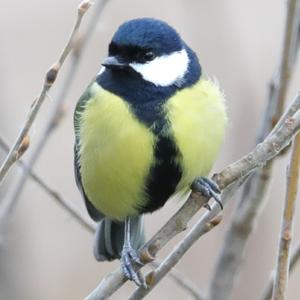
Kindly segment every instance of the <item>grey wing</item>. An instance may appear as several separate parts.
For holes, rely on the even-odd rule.
[[[82,183],[81,175],[80,171],[79,154],[79,121],[80,115],[83,110],[86,103],[88,101],[93,97],[93,92],[92,94],[91,88],[93,81],[92,82],[86,90],[77,103],[74,115],[75,142],[74,149],[74,170],[76,183],[79,190],[85,202],[86,207],[89,214],[91,218],[95,221],[99,221],[103,219],[104,215],[96,209],[93,205],[89,200],[84,190]]]
[[[96,209],[93,205],[89,200],[86,194],[82,185],[82,183],[80,171],[79,157],[78,144],[79,143],[75,142],[74,149],[74,168],[75,178],[76,184],[85,202],[86,207],[88,212],[90,216],[93,220],[98,222],[104,218],[104,215]]]

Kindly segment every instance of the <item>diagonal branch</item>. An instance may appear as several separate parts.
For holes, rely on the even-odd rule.
[[[253,151],[246,155],[241,159],[225,168],[221,173],[215,175],[214,178],[222,190],[223,189],[246,176],[251,172],[258,168],[262,167],[265,163],[279,154],[290,142],[292,138],[300,128],[300,94],[298,94],[293,101],[287,112],[282,118],[283,118],[268,137],[261,143],[256,146]],[[153,258],[160,249],[178,232],[185,229],[188,222],[191,218],[202,206],[206,201],[205,197],[193,192],[186,202],[174,216],[165,224],[161,230],[150,239],[141,249],[141,258],[145,263]],[[105,299],[110,296],[126,282],[126,278],[123,276],[121,268],[107,275],[98,286],[85,300]],[[205,219],[206,223],[218,214],[217,206],[214,205],[208,217],[211,219]],[[291,113],[296,110],[296,113]]]
[[[206,212],[193,227],[185,237],[178,244],[171,252],[163,262],[153,271],[147,274],[146,277],[147,288],[141,287],[135,290],[130,299],[141,299],[145,297],[168,273],[168,272],[172,272],[172,268],[178,263],[183,256],[188,250],[202,235],[207,233],[221,222],[223,216],[217,214],[220,213],[220,206],[215,203],[212,207],[210,211]],[[227,204],[232,197],[239,188],[245,181],[248,178],[245,176],[225,188],[222,193],[222,203],[223,205]]]
[[[83,0],[78,7],[77,14],[77,18],[73,29],[70,37],[57,62],[47,71],[41,93],[33,103],[28,114],[25,122],[22,128],[19,133],[17,138],[15,142],[4,161],[0,169],[0,184],[11,167],[20,157],[24,151],[19,151],[23,141],[24,144],[24,139],[28,139],[28,134],[35,119],[40,109],[46,98],[48,92],[51,88],[57,77],[58,73],[66,58],[72,49],[73,47],[73,42],[81,23],[83,17],[91,5],[91,2],[88,0]]]
[[[147,287],[139,286],[129,298],[129,300],[134,300],[143,299],[146,295],[152,291],[152,290],[167,273],[174,267],[193,244],[203,235],[211,230],[220,223],[222,219],[222,215],[220,215],[205,223],[204,226],[199,226],[195,225],[182,241],[178,244],[162,263],[153,271],[152,271],[146,275],[146,281]]]

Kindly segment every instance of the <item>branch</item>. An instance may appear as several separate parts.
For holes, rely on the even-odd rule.
[[[292,103],[286,114],[282,117],[284,119],[264,141],[256,146],[255,149],[238,161],[230,165],[220,173],[215,175],[214,178],[222,190],[223,189],[235,182],[243,179],[251,172],[257,168],[262,167],[265,163],[273,158],[281,152],[290,142],[292,138],[300,128],[300,95],[299,93]],[[192,193],[184,205],[179,210],[149,241],[141,249],[141,258],[145,263],[153,258],[160,249],[180,231],[183,231],[186,227],[186,225],[193,215],[206,203],[206,199],[198,193]],[[110,296],[126,282],[126,278],[123,276],[121,268],[107,275],[98,286],[85,300],[105,299]],[[207,215],[206,223],[218,213],[218,207],[214,205],[211,212]],[[296,109],[296,113],[293,114],[294,109]]]
[[[288,169],[287,180],[287,187],[286,194],[285,205],[282,218],[280,239],[278,255],[277,260],[277,266],[274,284],[273,293],[273,300],[284,300],[286,297],[288,281],[288,269],[290,257],[290,247],[292,238],[293,230],[293,222],[295,211],[295,204],[297,196],[298,186],[299,173],[300,159],[300,135],[298,134],[294,140],[292,152],[290,161]]]
[[[64,209],[84,228],[88,231],[92,233],[96,232],[95,231],[95,225],[91,222],[90,218],[87,218],[83,216],[82,215],[76,208],[61,197],[58,192],[57,192],[48,186],[36,173],[31,170],[30,169],[29,174],[29,175],[32,179],[34,181],[48,194],[49,194],[52,199]],[[4,149],[4,150],[8,152],[10,148],[9,148],[8,144],[4,139],[4,138],[0,136],[0,147]],[[28,167],[21,159],[16,162],[20,165],[21,169],[28,169]],[[2,218],[1,217],[1,213],[0,215],[0,220],[4,219]],[[0,228],[1,226],[3,224],[0,224]]]
[[[291,259],[289,265],[289,274],[293,273],[292,272],[295,268],[300,259],[300,241],[295,248],[291,256]],[[273,286],[275,270],[270,277],[270,279],[263,293],[263,295],[261,298],[261,300],[270,300],[272,296]]]
[[[143,287],[139,287],[131,296],[130,300],[135,299],[141,299],[145,296],[166,276],[179,261],[187,251],[202,235],[207,233],[221,222],[222,218],[222,215],[218,215],[220,212],[220,205],[215,202],[210,211],[206,212],[200,219],[193,227],[183,240],[176,246],[168,256],[159,266],[155,271],[153,271],[146,275],[147,288]],[[222,193],[222,205],[226,205],[239,188],[243,184],[247,178],[247,175],[239,179],[225,188]]]
[[[70,65],[63,83],[62,84],[53,108],[50,113],[50,117],[33,150],[27,164],[28,169],[23,169],[16,183],[13,187],[12,192],[8,198],[8,203],[5,207],[6,211],[3,215],[9,215],[13,210],[20,196],[27,179],[29,171],[31,170],[38,159],[40,155],[51,135],[58,126],[62,118],[63,112],[63,106],[76,74],[82,55],[84,49],[91,37],[99,20],[99,17],[104,7],[108,0],[98,0],[95,6],[94,13],[88,23],[86,31],[80,37],[76,36],[76,39],[74,39],[73,48]]]
[[[234,213],[232,217],[232,221],[227,231],[212,278],[209,294],[213,300],[223,300],[230,299],[236,277],[243,261],[244,250],[249,237],[253,229],[255,221],[259,216],[263,206],[263,200],[266,193],[272,170],[272,162],[268,162],[265,167],[257,171],[253,175],[247,182],[244,187]],[[261,142],[271,130],[277,122],[282,113],[291,76],[296,60],[299,49],[299,41],[300,37],[299,30],[299,1],[290,0],[287,12],[285,31],[283,43],[283,49],[279,69],[273,76],[270,87],[268,100],[261,126],[258,134],[257,143]]]
[[[57,62],[50,68],[46,74],[43,85],[41,93],[33,103],[27,116],[25,123],[20,131],[18,136],[15,142],[4,161],[0,169],[0,184],[11,167],[20,157],[23,153],[21,145],[28,136],[29,131],[42,105],[46,98],[48,92],[51,88],[56,79],[60,69],[71,50],[72,50],[74,38],[77,33],[84,15],[91,5],[91,2],[88,0],[83,0],[78,7],[76,23],[75,24],[70,37]]]
[[[197,223],[186,236],[173,250],[161,264],[157,268],[146,275],[146,281],[147,287],[141,286],[135,290],[133,294],[129,298],[129,300],[136,300],[144,298],[158,283],[179,261],[191,246],[204,234],[211,230],[220,223],[222,219],[222,215],[220,215],[205,223],[204,226],[197,226]]]

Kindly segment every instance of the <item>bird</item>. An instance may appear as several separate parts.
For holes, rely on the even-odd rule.
[[[215,161],[223,140],[227,121],[227,117],[224,94],[217,83],[204,75],[196,53],[187,44],[176,30],[165,21],[147,17],[128,20],[121,24],[114,34],[108,47],[108,55],[101,64],[100,71],[93,79],[77,103],[74,114],[74,127],[75,135],[74,158],[75,179],[90,217],[98,223],[94,243],[94,255],[97,261],[108,261],[120,259],[122,269],[125,276],[139,285],[143,285],[143,279],[135,269],[135,264],[142,264],[137,250],[145,241],[143,222],[144,215],[158,210],[174,195],[187,195],[193,187],[208,197],[212,197],[220,202],[220,191],[216,183],[207,177]]]

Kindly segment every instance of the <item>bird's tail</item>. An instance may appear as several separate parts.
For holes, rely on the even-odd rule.
[[[103,218],[99,224],[98,224],[95,236],[94,245],[94,255],[96,260],[101,261],[112,260],[120,258],[123,246],[124,241],[124,237],[125,223],[113,221],[107,218]],[[145,241],[143,220],[143,216],[139,216],[130,218],[131,240],[131,244],[134,249],[138,249]]]

